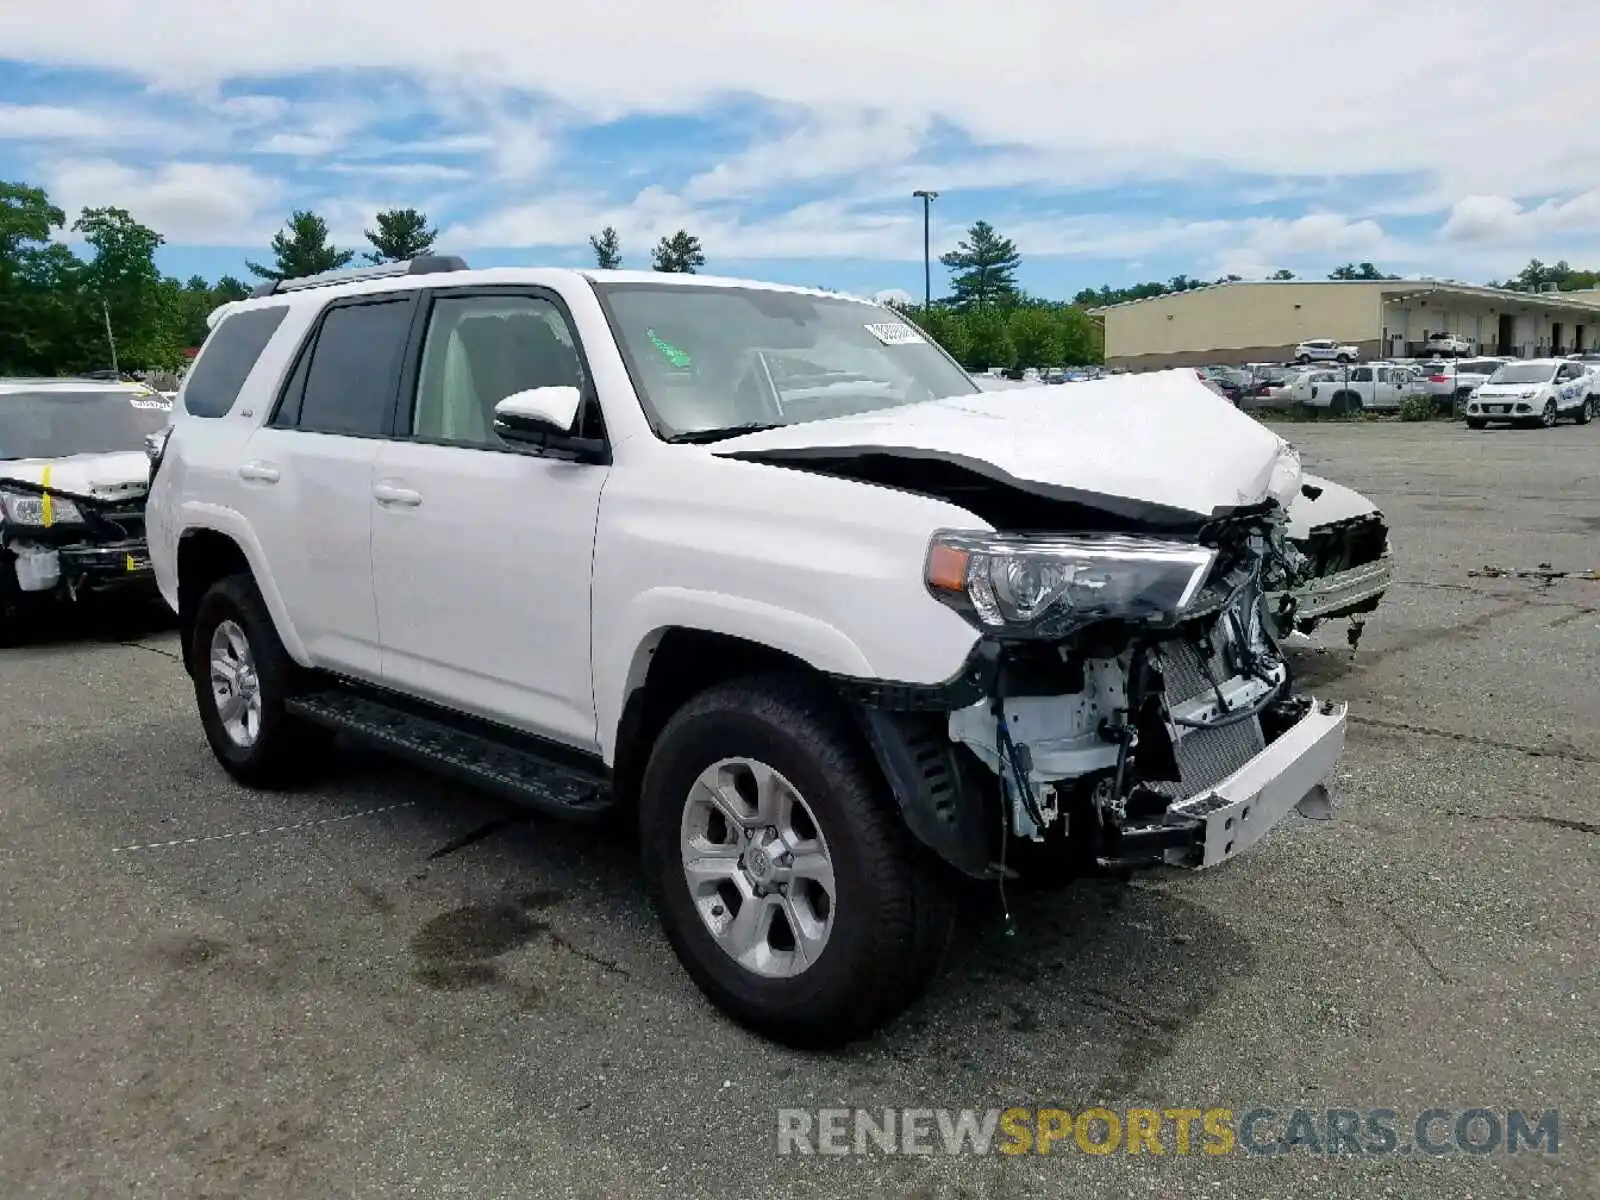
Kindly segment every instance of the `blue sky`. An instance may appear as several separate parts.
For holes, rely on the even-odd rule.
[[[920,187],[935,189],[933,254],[951,248],[971,221],[983,217],[1019,244],[1024,287],[1047,296],[1171,275],[1261,277],[1281,267],[1316,278],[1344,261],[1369,259],[1394,272],[1483,281],[1515,271],[1532,256],[1600,267],[1600,34],[1586,0],[1544,0],[1518,19],[1515,45],[1497,40],[1504,9],[1485,0],[1458,0],[1444,22],[1427,6],[1309,0],[1290,6],[1237,0],[1222,12],[1147,0],[953,0],[943,7],[892,0],[824,0],[745,7],[681,0],[668,23],[640,4],[606,0],[549,11],[477,0],[396,0],[379,11],[353,0],[323,0],[300,22],[266,6],[228,15],[196,0],[65,0],[0,16],[0,179],[40,183],[71,216],[86,205],[119,204],[166,236],[161,265],[176,276],[241,274],[296,207],[324,214],[339,245],[359,248],[378,208],[418,206],[442,228],[438,247],[482,264],[591,262],[586,237],[608,223],[620,230],[626,265],[647,266],[649,245],[682,227],[702,237],[711,271],[866,292],[922,289]]]

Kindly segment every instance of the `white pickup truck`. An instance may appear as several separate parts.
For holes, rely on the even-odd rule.
[[[1425,386],[1419,369],[1396,364],[1376,363],[1335,370],[1333,379],[1313,383],[1306,403],[1312,407],[1325,407],[1336,415],[1369,410],[1396,410],[1407,397],[1425,395]]]
[[[471,270],[457,258],[432,258],[264,288],[220,317],[181,389],[171,430],[156,453],[147,522],[156,579],[179,618],[201,724],[218,761],[241,782],[276,787],[316,767],[337,730],[563,817],[639,823],[646,882],[674,951],[705,994],[741,1022],[785,1043],[820,1046],[860,1037],[909,1004],[937,966],[955,905],[951,882],[1214,865],[1238,856],[1294,811],[1329,814],[1325,785],[1345,742],[1346,706],[1294,693],[1269,598],[1294,587],[1309,565],[1288,539],[1289,511],[1306,485],[1289,444],[1179,371],[985,395],[957,363],[891,309],[819,291],[690,276],[523,268]],[[1350,565],[1349,519],[1369,528],[1361,500],[1315,488],[1332,570]]]

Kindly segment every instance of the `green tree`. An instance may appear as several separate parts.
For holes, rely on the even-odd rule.
[[[224,275],[218,281],[213,291],[217,304],[245,299],[249,296],[251,289],[241,281],[230,275]]]
[[[1023,368],[1039,368],[1059,365],[1063,362],[1061,328],[1061,323],[1050,309],[1040,306],[1028,306],[1012,310],[1007,325],[1007,335],[1014,352],[1014,365]]]
[[[1019,296],[1015,275],[1021,261],[1019,252],[1012,241],[999,235],[986,221],[980,220],[969,227],[966,238],[957,244],[956,249],[940,256],[940,263],[952,273],[950,304],[960,312],[992,305],[1005,307],[1015,303]]]
[[[311,211],[297,210],[291,214],[285,229],[274,235],[271,246],[275,259],[274,266],[263,266],[247,260],[246,265],[249,271],[262,279],[279,280],[308,276],[346,267],[355,256],[354,250],[339,250],[329,244],[329,232],[325,220]]]
[[[429,228],[427,214],[413,208],[380,210],[375,216],[376,230],[364,230],[364,235],[375,249],[364,254],[365,261],[375,264],[405,261],[431,253],[438,233],[437,228]]]
[[[596,258],[597,268],[611,270],[620,268],[622,264],[619,235],[613,227],[607,226],[597,235],[591,235],[589,241]]]
[[[1358,264],[1347,263],[1337,268],[1327,276],[1331,280],[1392,280],[1400,278],[1395,275],[1384,274],[1372,262],[1362,262]]]
[[[655,271],[670,273],[695,273],[698,267],[704,266],[706,260],[699,238],[681,229],[670,237],[663,237],[652,251],[652,264]]]
[[[69,336],[73,325],[69,297],[76,292],[75,276],[81,265],[68,249],[50,239],[65,226],[65,212],[51,203],[45,190],[24,183],[0,181],[0,374],[49,371],[64,352],[61,341]]]
[[[116,365],[126,368],[171,367],[181,358],[184,317],[180,284],[163,279],[154,257],[165,238],[136,220],[124,208],[86,208],[72,227],[94,252],[82,273],[82,284],[114,339]],[[112,344],[105,345],[105,362],[112,360]]]
[[[1005,313],[993,305],[981,308],[974,308],[963,316],[968,348],[962,364],[970,371],[981,371],[992,367],[1009,368],[1016,365],[1016,349],[1011,340]]]
[[[1269,279],[1275,281],[1288,281],[1296,279],[1294,273],[1286,269],[1279,269],[1272,274]]]

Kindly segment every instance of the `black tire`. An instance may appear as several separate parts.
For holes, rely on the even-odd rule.
[[[1349,356],[1344,354],[1336,355],[1335,361],[1341,364],[1347,364],[1351,361]]]
[[[695,697],[670,719],[652,750],[640,788],[641,850],[652,901],[675,953],[692,979],[714,1004],[743,1026],[786,1045],[810,1049],[832,1048],[868,1035],[912,1003],[937,969],[952,930],[952,888],[908,833],[880,773],[855,730],[826,694],[795,675],[763,675],[722,684]],[[716,941],[694,904],[685,879],[680,843],[684,814],[695,779],[714,762],[744,756],[776,770],[802,794],[829,849],[837,895],[829,938],[816,963],[788,978],[763,977],[738,964]]]
[[[1311,362],[1310,355],[1302,354],[1297,357],[1296,362],[1303,365]]]
[[[1330,411],[1333,415],[1342,416],[1361,412],[1363,408],[1363,403],[1359,394],[1349,391],[1342,391],[1334,394],[1330,401]]]
[[[1485,420],[1477,418],[1467,418],[1466,424],[1469,429],[1480,431],[1486,429],[1487,423]]]
[[[1540,416],[1537,420],[1539,425],[1546,428],[1552,428],[1558,424],[1559,418],[1558,410],[1554,399],[1550,399],[1546,403],[1541,412]]]
[[[332,748],[332,733],[290,715],[284,706],[299,681],[300,670],[285,650],[257,586],[248,574],[239,574],[216,581],[198,602],[191,634],[193,683],[203,727],[216,759],[235,780],[256,788],[280,788],[308,779]],[[261,703],[260,729],[250,745],[241,745],[226,730],[212,690],[209,663],[211,641],[219,626],[230,619],[242,630],[254,662]]]
[[[1590,396],[1580,408],[1574,422],[1580,425],[1588,424],[1593,419],[1596,402],[1594,396]]]

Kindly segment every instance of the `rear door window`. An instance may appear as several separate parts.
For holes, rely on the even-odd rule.
[[[266,346],[280,326],[289,309],[283,304],[240,311],[225,317],[212,332],[183,386],[181,406],[189,415],[206,418],[220,418],[230,411],[242,387]]]
[[[333,306],[326,312],[309,351],[298,366],[273,425],[304,431],[355,436],[384,436],[389,430],[399,373],[409,333],[415,298],[408,295],[377,301]]]

